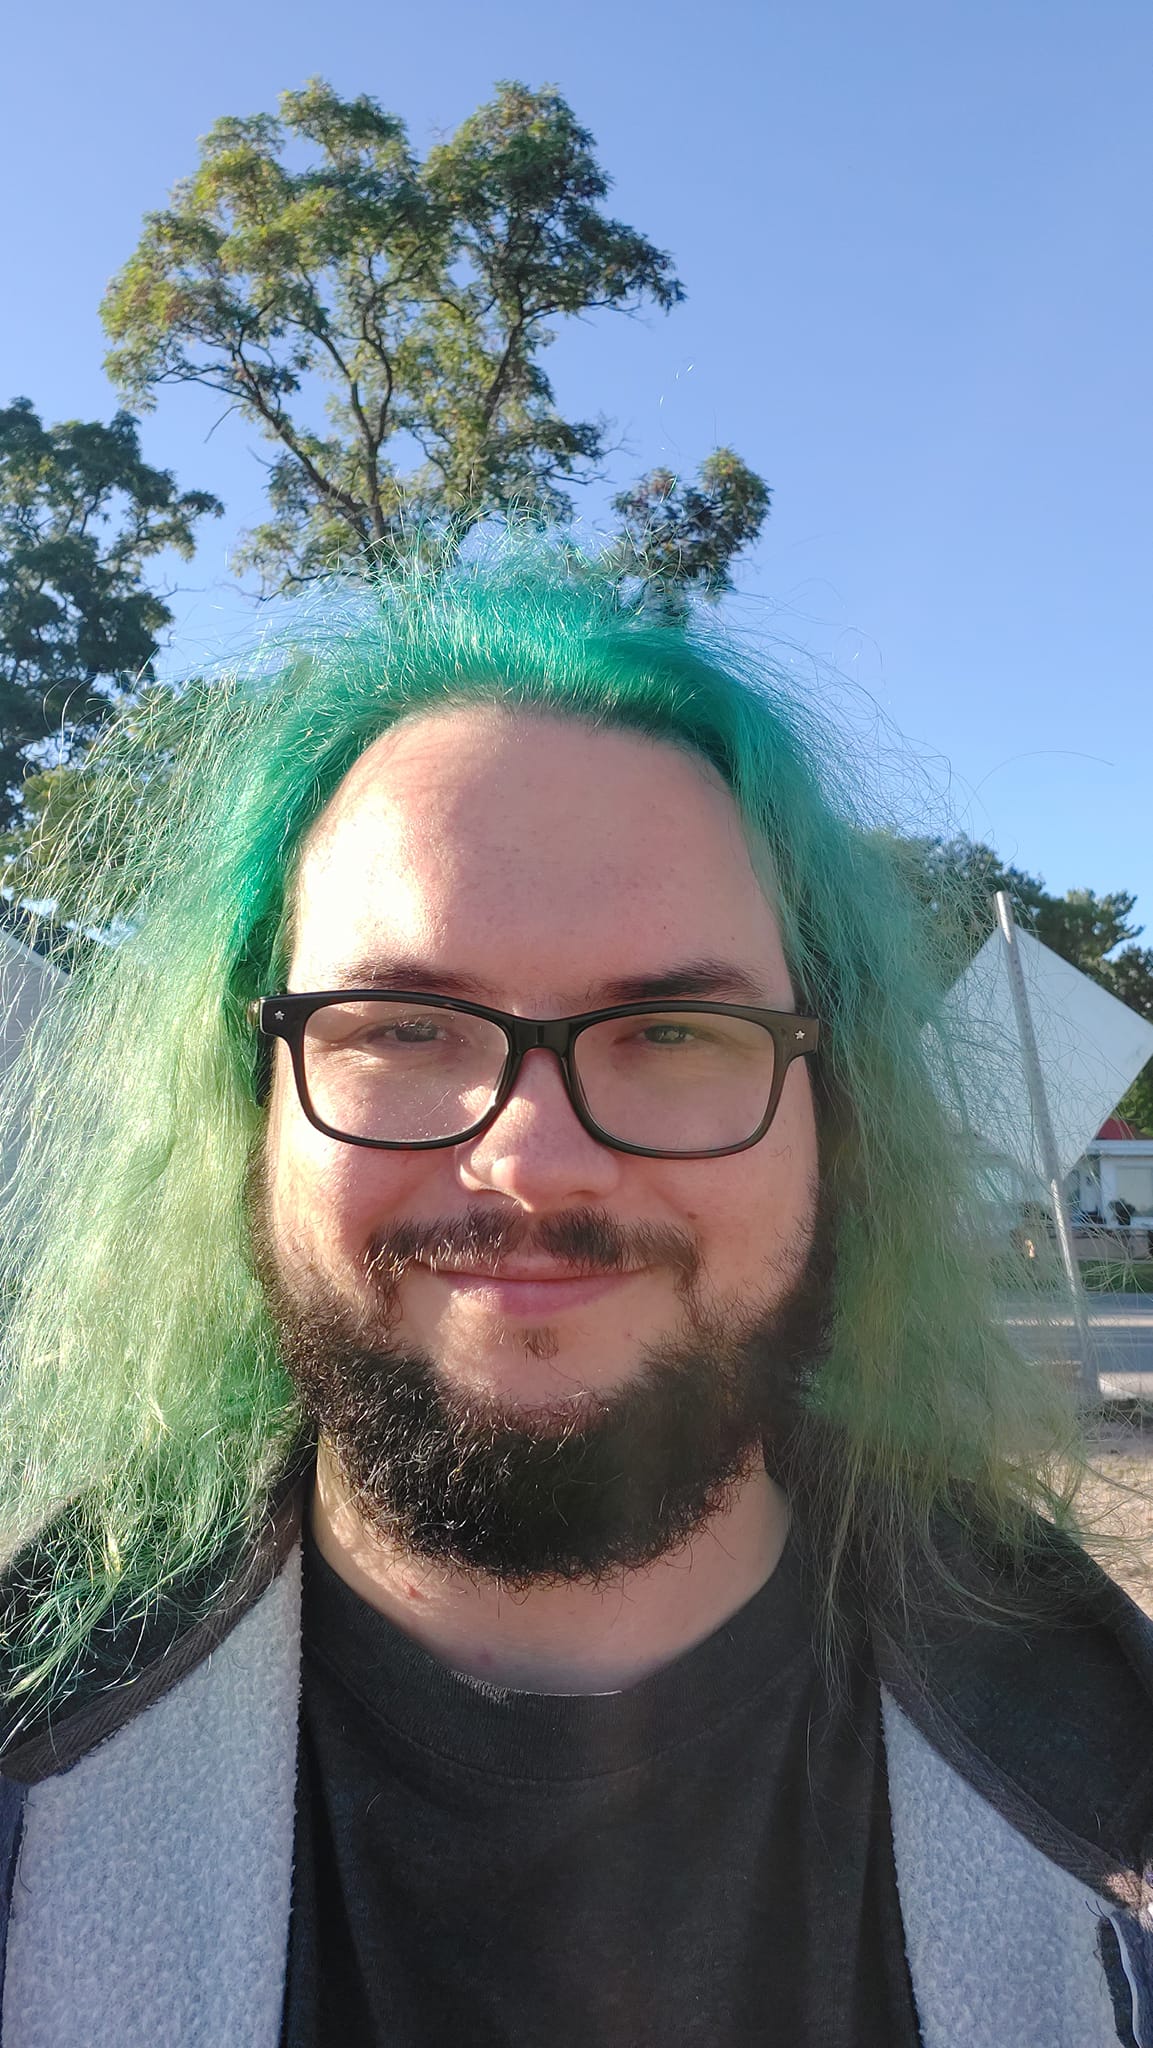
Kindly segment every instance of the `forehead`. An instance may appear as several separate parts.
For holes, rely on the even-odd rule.
[[[579,999],[591,984],[691,958],[730,958],[757,974],[787,980],[775,916],[756,875],[733,798],[710,764],[665,742],[550,715],[485,707],[449,710],[404,721],[362,754],[313,829],[301,860],[294,919],[293,983],[301,987],[352,985],[357,970],[405,959],[471,978],[494,999]]]

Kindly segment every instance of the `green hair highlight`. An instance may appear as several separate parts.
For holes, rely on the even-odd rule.
[[[78,845],[108,852],[83,922],[120,937],[94,946],[25,1046],[8,1115],[23,1152],[4,1199],[3,1253],[9,1304],[0,1415],[0,1544],[10,1557],[37,1538],[37,1592],[9,1622],[9,1679],[36,1703],[61,1696],[108,1615],[143,1623],[164,1598],[207,1606],[238,1549],[259,1523],[304,1428],[249,1258],[247,1186],[264,1130],[249,1002],[283,983],[286,912],[295,865],[310,827],[363,749],[401,718],[487,702],[635,731],[704,756],[728,783],[775,901],[800,1004],[823,1020],[818,1090],[822,1169],[838,1232],[829,1351],[803,1394],[795,1444],[781,1447],[829,1599],[854,1548],[932,1559],[934,1518],[945,1508],[1019,1554],[1039,1510],[1065,1515],[1071,1413],[1058,1387],[1014,1351],[997,1318],[989,1256],[974,1224],[981,1161],[941,1096],[934,1068],[951,1055],[940,936],[902,879],[899,854],[863,813],[851,770],[810,706],[763,661],[697,614],[675,623],[633,611],[585,564],[509,542],[487,560],[323,592],[289,633],[269,640],[255,660],[112,728],[89,759],[72,825]]]

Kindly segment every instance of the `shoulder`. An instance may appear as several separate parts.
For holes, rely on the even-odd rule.
[[[953,1530],[948,1537],[961,1578],[976,1598],[946,1614],[939,1607],[902,1627],[880,1626],[874,1631],[878,1672],[899,1707],[940,1756],[1044,1854],[1097,1891],[1123,1904],[1138,1899],[1153,1840],[1153,1624],[1083,1551],[1055,1531],[1045,1531],[1031,1567],[999,1570],[985,1557],[977,1560]]]
[[[308,1484],[296,1472],[278,1488],[256,1533],[239,1551],[214,1558],[195,1581],[172,1586],[127,1610],[112,1610],[78,1652],[67,1679],[47,1704],[21,1687],[10,1656],[0,1666],[0,1772],[4,1780],[30,1785],[69,1769],[186,1678],[222,1644],[276,1578],[298,1539]],[[47,1539],[22,1552],[0,1580],[0,1608],[5,1642],[18,1641],[44,1599],[56,1547]]]

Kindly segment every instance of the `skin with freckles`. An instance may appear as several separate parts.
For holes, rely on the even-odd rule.
[[[404,721],[362,755],[313,831],[300,865],[288,986],[296,991],[379,985],[457,994],[530,1017],[566,1015],[628,998],[627,985],[709,963],[715,985],[668,985],[663,993],[792,1009],[796,1005],[774,914],[754,871],[732,798],[710,766],[661,742],[552,717],[484,706]],[[374,1241],[399,1225],[483,1214],[517,1225],[517,1250],[495,1273],[414,1263],[400,1277],[392,1337],[429,1356],[447,1388],[562,1424],[574,1407],[624,1387],[647,1349],[684,1334],[683,1271],[662,1255],[638,1270],[582,1276],[532,1246],[532,1228],[575,1211],[593,1211],[628,1229],[692,1248],[699,1300],[707,1312],[774,1303],[797,1278],[813,1233],[817,1171],[816,1125],[805,1062],[791,1065],[773,1125],[756,1147],[718,1160],[636,1158],[601,1145],[577,1122],[552,1053],[531,1051],[501,1117],[475,1140],[436,1151],[385,1152],[345,1145],[318,1132],[301,1113],[284,1046],[278,1046],[270,1108],[266,1179],[267,1231],[280,1270],[309,1272],[336,1299],[370,1319],[375,1299],[370,1264]],[[363,1524],[323,1443],[313,1523],[324,1555],[357,1590],[457,1667],[540,1689],[596,1689],[632,1681],[701,1639],[746,1600],[776,1564],[787,1520],[784,1501],[758,1465],[734,1487],[723,1508],[683,1551],[615,1585],[541,1587],[510,1601],[500,1587],[410,1559]]]

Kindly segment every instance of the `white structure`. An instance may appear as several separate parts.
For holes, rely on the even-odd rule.
[[[19,1050],[25,1032],[38,1014],[51,991],[63,978],[58,969],[0,925],[0,1075],[10,1067]]]
[[[4,1087],[17,1059],[26,1031],[36,1018],[49,996],[64,978],[58,969],[0,924],[0,1088]],[[10,1152],[0,1160],[0,1179],[6,1178],[16,1161]]]
[[[1153,1229],[1153,1139],[1128,1134],[1128,1127],[1111,1117],[1088,1147],[1069,1176],[1068,1191],[1074,1214],[1100,1219],[1105,1228],[1117,1228],[1118,1221],[1114,1203],[1124,1203],[1131,1212],[1131,1224],[1133,1228]]]
[[[1025,931],[1017,930],[1017,940],[1061,1171],[1069,1174],[1111,1110],[1153,1054],[1153,1026]],[[1029,1177],[1039,1170],[1029,1097],[1001,934],[992,934],[949,995],[953,1027],[960,1043],[955,1068],[941,1079],[973,1131]]]

